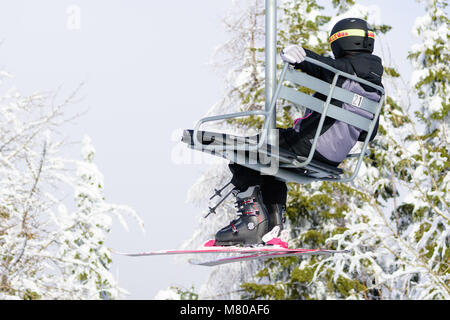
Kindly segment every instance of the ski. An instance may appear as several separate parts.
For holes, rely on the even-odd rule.
[[[110,250],[115,254],[134,257],[145,256],[170,255],[197,254],[220,253],[234,253],[245,254],[268,253],[277,253],[296,252],[296,249],[288,249],[286,244],[280,241],[274,242],[278,244],[267,243],[270,245],[249,247],[235,246],[214,246],[214,240],[209,240],[204,244],[202,248],[190,250],[167,250],[151,251],[131,253],[123,252],[119,252],[114,250]]]
[[[307,255],[328,255],[342,253],[349,253],[349,250],[336,250],[314,249],[289,249],[289,251],[285,251],[266,253],[256,253],[248,255],[240,256],[236,256],[207,261],[198,261],[192,259],[188,262],[194,265],[207,266],[215,266],[232,263],[248,261],[258,259],[265,259],[285,257]]]

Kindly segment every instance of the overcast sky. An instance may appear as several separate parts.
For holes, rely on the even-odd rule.
[[[86,82],[79,96],[83,99],[74,108],[90,110],[66,130],[70,140],[79,141],[85,133],[90,136],[97,151],[96,162],[105,176],[105,190],[108,201],[132,206],[144,220],[147,232],[143,234],[131,220],[128,234],[116,221],[109,243],[111,247],[126,251],[137,251],[176,248],[193,233],[196,217],[201,210],[186,202],[187,191],[202,171],[202,165],[175,165],[170,157],[175,144],[172,137],[176,129],[189,128],[222,96],[222,81],[208,65],[213,49],[227,39],[221,20],[231,5],[231,0],[152,1],[82,0],[2,0],[0,4],[0,67],[16,76],[12,81],[24,93],[60,90],[61,97],[75,89],[81,82]],[[207,279],[209,269],[176,263],[172,257],[131,258],[127,257],[114,257],[113,271],[119,278],[121,285],[130,292],[129,299],[152,299],[160,289],[165,289],[172,284],[190,287],[193,283],[197,287]],[[409,73],[409,63],[404,59],[412,43],[411,30],[415,17],[424,13],[416,1],[363,0],[358,3],[380,6],[381,21],[394,27],[387,38],[393,58],[405,76]],[[78,149],[73,149],[73,155],[79,157]]]

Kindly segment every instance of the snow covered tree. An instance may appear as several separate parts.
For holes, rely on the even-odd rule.
[[[366,175],[360,177],[359,187],[367,196],[367,204],[360,210],[355,210],[346,215],[348,230],[330,240],[342,241],[341,245],[354,248],[355,254],[348,263],[358,275],[365,274],[365,279],[360,277],[361,291],[352,296],[360,298],[417,299],[449,299],[448,246],[449,242],[448,179],[448,91],[448,72],[443,62],[448,60],[449,50],[448,19],[445,14],[446,3],[442,1],[425,1],[426,16],[417,19],[413,30],[422,42],[413,46],[410,56],[414,70],[409,88],[404,88],[392,81],[399,76],[393,69],[387,70],[389,95],[384,110],[382,133],[375,148],[372,167],[367,168]],[[345,270],[343,261],[335,260],[334,271],[349,279],[351,274]],[[410,95],[406,98],[403,93],[409,91]]]
[[[288,226],[292,238],[290,243],[293,247],[314,248],[328,246],[334,249],[333,245],[327,244],[327,239],[346,230],[345,214],[351,206],[360,207],[364,204],[364,199],[356,186],[348,184],[318,182],[307,185],[289,184],[288,205],[287,210]],[[243,288],[250,293],[247,297],[256,298],[260,297],[278,299],[320,299],[345,295],[355,287],[359,287],[359,280],[337,278],[331,268],[321,274],[324,276],[313,283],[310,283],[319,265],[325,259],[321,257],[276,259],[267,263],[265,267],[256,276],[257,282],[244,283]],[[332,18],[326,16],[318,10],[323,9],[313,2],[308,2],[308,6],[305,11],[316,16],[322,24],[318,23],[312,19],[312,23],[304,23],[303,20],[307,15],[299,10],[304,2],[286,1],[287,6],[285,23],[288,27],[286,43],[293,43],[300,42],[304,46],[322,54],[329,55],[328,39],[329,31],[334,23],[345,17],[361,17],[373,24],[378,32],[386,32],[390,27],[375,23],[366,7],[357,5],[352,1],[334,1],[338,14]],[[297,40],[295,35],[305,33]],[[355,163],[345,163],[344,166],[351,166]]]
[[[235,1],[231,11],[224,20],[224,24],[231,37],[229,41],[215,50],[214,65],[225,74],[225,94],[223,99],[209,110],[207,114],[221,114],[239,111],[260,109],[264,108],[264,9],[264,2],[253,0]],[[208,201],[209,195],[219,186],[225,185],[231,178],[226,161],[218,158],[217,161],[208,168],[192,187],[189,192],[188,199],[202,208],[203,212],[198,219],[198,226],[191,239],[184,243],[184,248],[200,247],[205,241],[214,237],[216,231],[228,224],[230,220],[235,218],[236,213],[231,196],[217,210],[217,215],[211,215],[206,219],[202,218],[208,213],[207,207],[215,204],[215,200]],[[238,265],[232,265],[216,268],[211,273],[209,279],[199,290],[199,299],[231,299],[240,297],[241,283],[250,278],[258,269],[259,263],[255,262],[247,265],[243,268]],[[238,135],[244,135],[256,133],[262,122],[259,118],[249,117],[231,122],[225,121],[213,123],[202,127],[206,130],[222,131]]]
[[[302,259],[299,265],[297,259],[272,260],[257,275],[261,280],[257,283],[243,284],[251,297],[317,299],[343,298],[366,299],[449,299],[449,262],[448,160],[448,71],[444,62],[448,60],[448,19],[445,14],[446,3],[442,1],[426,1],[426,16],[417,19],[414,30],[423,42],[414,46],[409,56],[413,63],[414,71],[410,88],[400,88],[399,74],[391,67],[386,68],[385,82],[389,96],[384,106],[379,135],[373,146],[370,158],[355,181],[348,185],[324,184],[311,196],[298,195],[295,199],[300,206],[287,208],[296,216],[298,212],[307,217],[305,228],[310,230],[300,236],[299,240],[341,248],[351,249],[352,253],[346,256],[335,256],[325,259],[320,258]],[[333,219],[334,223],[326,223],[325,216]],[[411,95],[405,99],[404,91],[409,91]],[[417,99],[415,93],[419,100],[418,106],[411,102]]]
[[[409,56],[414,69],[410,82],[412,93],[412,104],[409,108],[412,121],[407,124],[408,131],[403,130],[405,144],[397,140],[400,158],[394,167],[398,176],[398,189],[404,189],[402,201],[398,201],[398,225],[405,248],[403,252],[410,254],[408,261],[400,253],[401,262],[397,272],[402,276],[399,280],[401,284],[409,288],[399,293],[409,297],[423,299],[450,299],[450,271],[449,267],[450,255],[450,215],[449,206],[450,202],[449,189],[450,174],[449,137],[449,85],[450,73],[446,65],[450,57],[450,27],[446,9],[448,5],[447,1],[440,0],[422,1],[425,6],[426,15],[416,19],[413,33],[421,41],[412,47]]]
[[[135,212],[128,207],[111,204],[105,201],[103,191],[104,186],[103,177],[93,161],[95,151],[88,137],[83,139],[82,160],[76,160],[63,157],[65,144],[59,136],[64,124],[71,119],[69,108],[74,102],[77,91],[59,104],[55,95],[38,93],[26,96],[15,88],[3,88],[3,93],[0,97],[0,299],[116,299],[124,293],[108,269],[111,262],[111,254],[104,243],[111,229],[111,216],[117,216],[123,222],[123,214],[129,214],[141,222]],[[2,81],[10,76],[3,71]]]
[[[307,185],[289,184],[289,189],[286,226],[291,235],[291,247],[324,247],[353,250],[351,254],[328,257],[285,258],[219,267],[212,272],[209,280],[200,291],[200,298],[337,299],[383,299],[448,298],[449,258],[448,241],[448,179],[448,72],[444,64],[448,59],[448,20],[445,14],[446,1],[426,1],[427,15],[417,20],[415,30],[423,42],[414,46],[409,56],[415,69],[410,88],[403,87],[398,73],[385,57],[385,84],[388,95],[382,113],[378,137],[372,144],[371,153],[362,167],[358,178],[350,184],[318,183]],[[227,94],[223,101],[211,109],[210,113],[215,114],[263,107],[263,61],[262,52],[263,22],[258,20],[264,8],[256,10],[258,2],[249,2],[249,10],[230,17],[227,25],[233,37],[226,50],[219,51],[228,59]],[[332,25],[340,19],[351,16],[364,18],[374,25],[379,37],[391,28],[374,19],[374,13],[352,0],[331,1],[338,13],[332,17],[326,15],[316,1],[279,1],[278,50],[291,43],[298,43],[321,54],[327,54],[328,48],[327,37]],[[206,207],[205,193],[230,178],[225,163],[210,168],[191,189],[190,199]],[[187,245],[200,244],[231,219],[234,211],[230,201],[223,206],[216,217],[201,221],[199,229]],[[223,122],[220,128],[215,124],[214,129],[250,136],[262,124],[257,118],[243,121]],[[294,106],[279,105],[277,126],[286,127],[303,111]],[[345,165],[353,166],[352,160]]]
[[[265,34],[264,23],[264,3],[260,1],[234,1],[235,7],[225,20],[225,24],[231,36],[231,40],[216,50],[216,58],[226,70],[226,94],[223,100],[211,109],[207,114],[218,114],[236,111],[260,109],[264,108],[264,38]],[[278,51],[290,43],[302,42],[305,46],[323,53],[327,44],[326,32],[322,32],[319,28],[329,21],[329,17],[321,15],[322,8],[314,0],[300,2],[280,1],[278,11],[282,13],[279,17],[278,43],[277,47]],[[200,291],[200,298],[240,298],[243,292],[241,284],[252,279],[256,271],[261,269],[263,263],[255,261],[244,265],[230,265],[217,268],[212,272],[210,278]],[[210,205],[204,195],[210,193],[216,187],[227,182],[231,177],[225,161],[209,168],[191,189],[189,199],[205,208]],[[219,209],[216,216],[211,216],[206,220],[200,217],[199,226],[192,239],[185,243],[185,247],[199,246],[207,239],[211,238],[219,228],[227,224],[236,214],[232,199],[228,199]],[[241,120],[225,121],[221,123],[210,125],[213,129],[240,135],[251,135],[257,132],[262,123],[260,118],[251,117]],[[304,110],[288,105],[280,105],[277,120],[277,126],[282,127],[292,126],[293,119],[301,115]]]

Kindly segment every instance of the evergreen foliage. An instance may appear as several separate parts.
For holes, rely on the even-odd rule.
[[[0,299],[113,299],[121,297],[125,292],[118,284],[109,269],[111,262],[111,253],[104,243],[112,225],[111,216],[117,216],[124,224],[123,215],[128,214],[141,221],[132,209],[105,202],[103,176],[94,163],[95,150],[87,136],[83,139],[81,160],[76,160],[63,157],[64,144],[58,132],[71,117],[69,107],[73,102],[77,92],[58,104],[57,97],[48,94],[38,93],[28,96],[15,89],[2,88],[0,99]],[[9,77],[6,72],[2,72],[3,80]]]
[[[443,0],[423,0],[427,14],[416,20],[414,31],[419,40],[412,48],[407,58],[412,62],[414,71],[410,82],[404,82],[398,71],[385,59],[384,84],[388,95],[384,104],[377,138],[371,145],[371,151],[355,180],[347,184],[318,182],[307,185],[289,184],[286,228],[291,232],[291,247],[343,249],[351,250],[350,254],[325,257],[280,258],[267,261],[225,266],[215,269],[200,293],[199,298],[304,299],[446,299],[450,298],[449,281],[449,187],[448,120],[449,98],[448,92],[449,28],[446,12],[447,3]],[[229,57],[226,98],[209,112],[215,114],[263,107],[263,68],[263,27],[261,2],[247,1],[248,9],[235,12],[227,20],[232,38],[227,45],[219,49],[223,55]],[[364,18],[374,25],[377,35],[388,33],[391,27],[373,20],[368,8],[360,5],[354,0],[331,1],[335,11],[331,17],[315,0],[299,1],[279,1],[278,50],[289,44],[298,43],[321,54],[329,53],[327,38],[332,24],[342,18],[352,16]],[[224,164],[213,167],[205,173],[191,191],[191,199],[200,202],[205,190],[212,189],[230,176]],[[226,123],[213,129],[243,135],[252,135],[262,125],[259,119],[247,119]],[[278,127],[289,127],[303,109],[292,105],[279,105],[277,123]],[[202,227],[209,231],[207,237],[232,218],[234,210],[231,203],[226,202],[219,223],[209,227],[203,222],[190,244],[202,238]],[[346,161],[344,169],[355,164],[351,159]]]
[[[319,183],[308,186],[290,185],[288,213],[294,246],[344,248],[354,250],[350,256],[344,257],[338,255],[328,258],[276,259],[267,263],[264,269],[256,274],[257,282],[242,284],[249,298],[292,299],[406,299],[449,299],[449,263],[448,159],[448,69],[443,62],[448,60],[448,20],[445,14],[446,3],[442,1],[427,1],[426,6],[427,15],[416,20],[415,30],[423,42],[415,45],[409,56],[415,68],[410,95],[419,97],[418,109],[402,100],[400,92],[395,90],[400,75],[393,67],[386,67],[385,84],[392,85],[393,89],[388,89],[389,96],[383,110],[380,132],[374,145],[369,160],[356,181],[351,184]],[[386,31],[391,28],[384,26],[376,29]]]

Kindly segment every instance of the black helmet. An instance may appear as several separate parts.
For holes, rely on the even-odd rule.
[[[355,18],[346,18],[336,23],[332,30],[329,38],[329,42],[335,58],[339,58],[343,56],[345,51],[360,51],[372,53],[374,49],[375,35],[373,28],[363,19]]]

